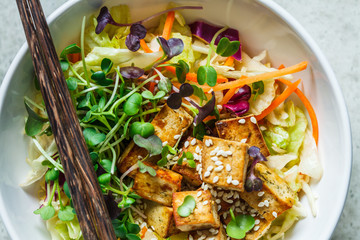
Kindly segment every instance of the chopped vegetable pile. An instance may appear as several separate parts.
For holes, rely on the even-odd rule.
[[[275,68],[268,62],[264,62],[266,51],[252,58],[241,49],[241,33],[227,26],[218,26],[202,21],[187,24],[180,12],[185,11],[201,11],[202,6],[176,6],[170,2],[168,9],[132,23],[128,7],[124,5],[109,8],[103,7],[97,15],[83,20],[79,44],[74,43],[66,47],[60,54],[60,62],[67,84],[114,228],[117,237],[123,240],[184,239],[282,239],[287,231],[297,220],[306,216],[306,211],[299,200],[299,193],[303,190],[311,203],[312,213],[316,216],[316,205],[309,184],[311,178],[319,180],[323,170],[317,155],[318,125],[314,109],[304,93],[298,88],[302,80],[293,81],[292,75],[307,68],[307,61],[292,66]],[[40,92],[38,90],[34,98],[25,97],[25,106],[28,114],[25,125],[25,132],[31,139],[28,162],[32,169],[23,185],[37,184],[41,186],[39,208],[33,211],[44,220],[53,239],[83,239],[50,125]],[[295,92],[305,108],[295,105],[289,98]],[[157,27],[147,28],[142,24],[157,19]],[[304,109],[312,120],[309,125]]]

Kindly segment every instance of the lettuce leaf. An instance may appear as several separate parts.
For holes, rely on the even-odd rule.
[[[319,160],[317,150],[316,144],[311,132],[310,129],[307,129],[301,150],[300,151],[300,159],[299,170],[300,172],[309,176],[317,180],[318,180],[322,177],[323,169]]]
[[[76,217],[71,221],[67,221],[65,222],[60,220],[56,217],[53,217],[53,218],[47,221],[46,220],[46,224],[47,228],[51,235],[52,240],[76,240],[83,239],[82,233],[79,225],[78,220]]]
[[[288,101],[286,102],[281,104],[265,118],[274,125],[278,125],[284,127],[290,127],[294,126],[296,121],[295,106],[293,102],[292,101]]]
[[[296,118],[296,122],[294,126],[289,129],[290,141],[290,142],[287,148],[287,151],[291,153],[298,154],[299,149],[301,146],[305,137],[305,133],[307,126],[308,122],[305,115],[301,109],[297,107],[295,109]]]

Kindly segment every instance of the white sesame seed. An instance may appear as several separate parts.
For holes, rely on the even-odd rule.
[[[201,151],[201,149],[198,145],[195,150],[196,153],[200,153]]]
[[[240,201],[237,201],[235,204],[236,207],[239,207],[240,205]]]
[[[217,161],[216,160],[215,165],[219,166],[223,164],[221,161]]]
[[[258,207],[264,207],[264,202],[260,202],[258,205]]]
[[[224,154],[224,150],[219,150],[216,154],[216,156],[219,156]]]
[[[203,189],[206,191],[207,189],[208,191],[209,186],[210,185],[205,184]]]
[[[193,153],[194,159],[197,160],[201,160],[201,156],[195,153]]]
[[[197,193],[197,197],[200,197],[202,195],[202,191],[198,191]]]
[[[139,155],[138,154],[138,159],[142,159],[143,157]]]
[[[209,238],[207,239],[209,240],[215,240],[215,237],[211,237]]]
[[[155,232],[155,230],[154,226],[151,226],[152,230],[154,230]]]
[[[214,233],[216,230],[217,229],[211,228],[209,230],[210,233]]]
[[[165,146],[169,143],[166,141],[162,143],[162,146]]]
[[[193,139],[192,139],[190,143],[191,145],[195,145],[197,142],[195,138]]]
[[[207,200],[203,202],[203,205],[207,205],[208,204],[208,200]]]
[[[260,126],[260,130],[263,131],[267,130],[268,129],[264,126]]]
[[[189,240],[193,240],[193,236],[191,235],[189,235]]]
[[[206,239],[207,236],[203,234],[204,235],[199,236],[201,237],[197,239],[199,240],[203,240]]]
[[[214,156],[215,157],[211,157],[211,160],[216,161],[218,161],[218,157]]]
[[[223,166],[222,165],[217,167],[213,170],[216,172],[219,172],[225,167]]]
[[[188,147],[190,143],[188,142],[190,141],[185,141],[184,146],[186,149]]]
[[[216,175],[213,179],[213,183],[217,183],[219,181],[219,177],[217,176]]]
[[[241,124],[245,124],[246,120],[244,119],[240,119],[238,122]]]
[[[255,124],[257,123],[257,122],[256,118],[252,116],[250,119],[251,122]]]
[[[232,181],[232,176],[231,175],[227,177],[227,182],[229,185]]]
[[[199,171],[201,167],[201,165],[199,164],[197,165],[196,166],[196,171]]]
[[[151,240],[157,240],[157,238],[151,238]]]
[[[231,199],[228,199],[224,200],[224,201],[230,204],[232,204],[234,201]]]
[[[245,138],[240,141],[242,143],[246,143],[247,139]]]
[[[273,211],[272,214],[276,219],[277,217],[277,212]]]
[[[260,222],[260,220],[258,219],[255,220],[255,225],[258,225]]]
[[[209,177],[211,173],[208,171],[207,170],[204,174],[204,177]]]
[[[213,143],[212,139],[208,139],[209,144],[212,145],[213,145]]]
[[[218,205],[219,203],[220,205],[221,201],[220,199],[216,199],[215,201]]]
[[[255,217],[257,215],[255,214],[249,214],[253,217]]]
[[[261,197],[266,193],[262,191],[260,193],[259,191],[257,195],[260,197]]]
[[[232,180],[231,183],[236,186],[239,185],[239,181],[237,180]]]
[[[221,205],[218,205],[218,211],[220,211],[221,207]]]
[[[221,155],[224,157],[228,157],[227,151],[223,151],[222,153],[221,151]]]
[[[208,140],[205,140],[205,145],[208,147],[210,147],[210,144]]]
[[[175,134],[174,139],[178,140],[181,136],[182,135],[176,135]]]
[[[258,231],[260,227],[260,225],[259,227],[258,225],[254,227],[254,231]]]
[[[233,152],[229,150],[225,152],[227,153],[226,154],[229,156],[230,156],[234,153]]]
[[[227,164],[226,167],[226,171],[230,172],[232,169],[230,165],[231,164]]]
[[[267,207],[269,207],[269,201],[268,200],[264,200],[264,205]]]

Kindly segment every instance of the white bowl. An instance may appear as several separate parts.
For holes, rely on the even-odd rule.
[[[320,128],[319,149],[319,154],[324,167],[324,175],[320,182],[312,184],[313,190],[319,197],[317,201],[318,215],[315,219],[309,212],[308,217],[298,222],[288,234],[286,239],[311,239],[326,240],[330,238],[342,211],[348,189],[350,176],[352,159],[351,138],[348,114],[339,86],[327,61],[315,43],[298,22],[279,6],[271,1],[265,0],[240,0],[236,1],[212,0],[183,1],[177,0],[183,5],[190,4],[194,5],[199,4],[205,8],[201,11],[183,10],[186,20],[204,19],[220,25],[228,25],[239,30],[244,48],[251,55],[258,53],[264,49],[268,50],[271,61],[275,66],[282,64],[289,66],[304,60],[310,62],[307,70],[294,75],[303,79],[303,90],[313,105],[317,114]],[[24,119],[26,112],[24,107],[23,98],[32,88],[33,83],[32,79],[33,73],[31,59],[25,44],[15,58],[4,80],[0,90],[0,208],[3,221],[12,239],[50,239],[45,226],[39,216],[32,213],[39,206],[34,189],[24,190],[18,186],[24,180],[29,168],[25,162],[29,138],[24,135]],[[49,17],[50,24],[56,47],[59,51],[69,44],[78,39],[82,15],[88,15],[98,9],[102,3],[100,0],[68,1]],[[129,5],[132,12],[133,20],[138,20],[138,16],[144,17],[164,9],[166,0],[128,0],[121,2]],[[110,6],[120,3],[119,1],[107,1],[105,5]],[[302,202],[307,206],[307,200],[303,197]]]

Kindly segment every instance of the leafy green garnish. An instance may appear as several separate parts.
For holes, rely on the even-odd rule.
[[[168,161],[167,156],[170,154],[174,155],[178,152],[175,149],[168,145],[164,146],[161,153],[161,157],[162,157],[157,163],[157,165],[162,167],[166,165]]]
[[[186,75],[189,71],[189,66],[185,61],[181,60],[179,60],[177,65],[176,68],[176,74],[177,78],[180,83],[184,83],[186,79]]]
[[[25,125],[25,131],[27,135],[32,137],[36,135],[42,131],[43,126],[48,120],[39,116],[28,104],[25,100],[25,106],[28,113],[28,118]]]
[[[200,66],[197,73],[197,80],[200,85],[204,85],[206,83],[210,86],[215,86],[217,82],[217,74],[215,69],[211,66]]]
[[[75,216],[74,211],[74,209],[70,206],[65,206],[65,207],[59,210],[58,214],[58,218],[62,221],[69,221],[73,220]]]
[[[183,204],[178,207],[177,212],[181,217],[187,217],[192,213],[196,206],[196,202],[193,196],[189,195],[187,195],[184,199]]]
[[[34,214],[40,214],[41,218],[44,220],[48,220],[54,216],[55,214],[55,210],[53,206],[49,205],[47,206],[45,206],[34,211]]]
[[[64,59],[68,57],[67,56],[68,54],[79,53],[81,52],[81,48],[75,44],[71,44],[64,48],[60,55],[61,56],[59,57]]]
[[[253,102],[254,101],[255,101],[258,95],[260,95],[264,93],[264,85],[263,81],[257,81],[259,82],[254,82],[252,85],[253,89],[252,94],[254,94]]]
[[[238,41],[230,41],[228,38],[224,37],[222,38],[221,38],[217,46],[216,51],[217,54],[222,56],[224,57],[228,57],[233,55],[238,51],[240,46],[240,42]]]
[[[86,142],[88,146],[93,147],[94,147],[105,140],[106,136],[104,133],[99,133],[93,128],[86,128],[83,130],[83,134]]]
[[[142,99],[142,98],[141,94],[137,93],[132,94],[127,100],[124,105],[124,111],[127,115],[132,116],[138,113],[141,107]]]
[[[99,176],[98,179],[99,183],[105,185],[109,183],[111,179],[111,173],[107,172],[109,173],[105,173]]]
[[[154,134],[155,130],[154,126],[149,122],[135,122],[131,124],[129,131],[130,137],[134,137],[134,135],[138,134],[143,137],[146,138]]]
[[[197,96],[197,98],[198,96],[201,102],[200,105],[204,100],[206,101],[208,100],[207,97],[204,92],[203,89],[195,85],[191,84],[191,86],[192,86],[194,90],[193,95]]]
[[[155,175],[156,177],[156,170],[153,168],[144,164],[143,162],[139,161],[138,160],[139,171],[142,173],[148,172],[150,175],[154,177]]]
[[[151,100],[156,100],[160,99],[164,97],[166,93],[163,91],[158,91],[155,96],[148,90],[145,91],[141,93],[143,94],[141,94],[143,98]]]
[[[58,179],[59,175],[59,171],[53,168],[54,169],[49,169],[45,175],[45,180],[48,184],[49,181],[54,181]]]
[[[115,219],[111,221],[114,228],[116,237],[126,240],[141,240],[139,236],[136,235],[140,232],[140,228],[139,225],[132,223],[128,221],[120,221],[119,219]]]
[[[72,91],[77,89],[77,84],[79,80],[77,78],[73,77],[68,77],[70,78],[66,79],[66,82],[69,90]]]
[[[195,163],[193,154],[190,152],[183,152],[182,156],[178,159],[177,163],[178,165],[182,165],[183,161],[186,160],[191,168],[195,168],[196,167],[196,163]]]
[[[145,148],[148,152],[150,156],[157,155],[158,155],[161,153],[162,149],[162,142],[160,138],[155,135],[149,136],[151,137],[145,138],[141,137],[139,134],[135,134],[133,139],[136,145],[137,145],[142,148]]]
[[[239,215],[235,217],[234,213],[233,212],[231,208],[230,210],[230,214],[232,219],[228,224],[226,228],[227,235],[233,238],[237,239],[241,239],[245,237],[247,232],[251,230],[254,226],[255,224],[255,220],[252,216],[248,215]]]

